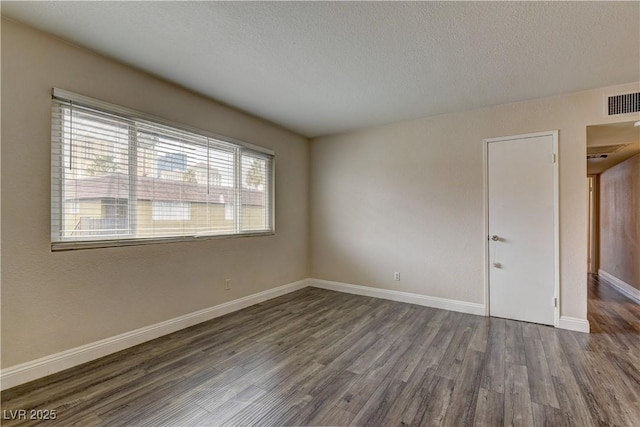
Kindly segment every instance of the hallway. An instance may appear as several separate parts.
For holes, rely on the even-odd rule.
[[[591,334],[601,334],[606,333],[637,341],[640,337],[640,305],[623,295],[605,281],[601,279],[595,274],[588,274],[588,319],[590,323],[591,330]]]

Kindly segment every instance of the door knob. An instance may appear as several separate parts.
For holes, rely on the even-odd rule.
[[[499,241],[500,239],[498,235],[492,235],[491,238],[492,241]]]

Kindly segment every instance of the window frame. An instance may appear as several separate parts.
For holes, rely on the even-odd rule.
[[[214,239],[222,239],[274,235],[276,231],[275,206],[275,176],[276,158],[273,150],[230,137],[169,120],[131,109],[95,99],[58,88],[53,88],[51,93],[52,106],[51,110],[52,114],[51,199],[51,250],[56,251],[141,245],[150,244],[180,242]],[[142,120],[230,144],[239,148],[235,161],[240,162],[236,168],[241,171],[241,159],[243,155],[243,149],[256,155],[263,156],[270,161],[270,169],[266,176],[268,183],[268,195],[267,202],[268,222],[267,229],[259,230],[245,230],[235,227],[232,233],[205,232],[194,235],[187,235],[160,237],[130,237],[124,236],[114,239],[91,239],[83,238],[65,241],[59,239],[60,232],[63,228],[64,216],[64,199],[61,194],[55,192],[64,192],[61,171],[63,167],[64,155],[56,157],[52,152],[58,143],[62,146],[62,142],[54,142],[53,129],[56,124],[53,117],[54,101],[85,107],[106,113],[116,115],[128,120]],[[233,189],[237,193],[242,186],[242,182],[237,180]],[[236,215],[236,221],[242,221],[239,217],[241,210],[235,209]],[[57,225],[53,220],[54,213],[59,217]],[[240,197],[236,197],[236,204],[241,204]],[[135,209],[135,203],[128,209]],[[130,176],[130,180],[136,179]]]

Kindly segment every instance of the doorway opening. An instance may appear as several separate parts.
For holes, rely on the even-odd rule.
[[[640,216],[640,203],[636,202],[640,196],[640,125],[635,126],[635,121],[587,126],[588,226],[587,232],[588,240],[587,271],[588,301],[587,312],[589,321],[592,325],[598,322],[593,316],[596,309],[607,302],[601,296],[617,292],[621,297],[640,304],[640,268],[636,267],[637,261],[640,257],[640,225],[637,220]]]

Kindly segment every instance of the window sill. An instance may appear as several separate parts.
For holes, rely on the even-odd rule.
[[[144,245],[184,242],[189,242],[207,240],[229,239],[250,237],[271,236],[275,235],[275,231],[260,231],[256,232],[248,232],[240,234],[215,234],[195,236],[182,236],[158,238],[138,239],[129,239],[90,241],[51,242],[51,251],[54,252],[74,250],[106,248]]]

